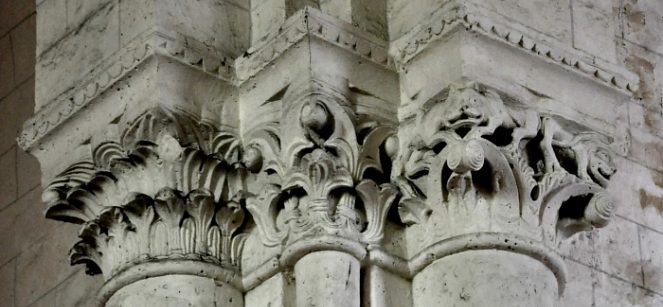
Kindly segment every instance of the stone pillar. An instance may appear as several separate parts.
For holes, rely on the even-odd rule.
[[[554,306],[558,292],[557,280],[549,268],[539,261],[528,256],[505,251],[486,250],[467,251],[452,255],[436,260],[425,268],[413,278],[413,290],[414,306],[443,306],[449,302],[455,302],[455,306],[542,306],[549,307]]]
[[[564,44],[546,39],[472,1],[433,1],[435,5],[414,1],[194,1],[107,1],[94,8],[80,7],[89,17],[62,21],[55,7],[41,5],[37,71],[37,113],[26,125],[19,143],[42,162],[46,218],[82,225],[79,239],[70,252],[71,264],[84,264],[89,274],[101,274],[106,282],[99,292],[100,306],[175,306],[188,305],[261,306],[421,306],[454,305],[555,306],[568,275],[556,249],[577,232],[606,226],[616,205],[606,189],[615,169],[612,156],[625,150],[628,140],[623,124],[627,114],[624,103],[636,89],[639,80],[619,66],[591,59]],[[72,31],[59,32],[49,24],[73,24]]]
[[[166,307],[187,306],[225,306],[232,307],[243,306],[243,300],[242,293],[233,287],[227,284],[217,284],[214,280],[209,278],[190,275],[179,275],[172,274],[168,275],[143,279],[130,284],[123,287],[113,294],[106,303],[106,307],[151,306],[162,306]]]
[[[360,265],[358,260],[353,256],[345,253],[334,251],[321,251],[308,254],[298,261],[295,265],[295,276],[297,283],[297,299],[296,306],[349,306],[360,307]]]

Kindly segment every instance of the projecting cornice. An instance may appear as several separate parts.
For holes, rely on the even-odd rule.
[[[577,50],[569,48],[533,32],[512,22],[508,22],[496,14],[492,14],[474,4],[466,2],[449,1],[436,11],[431,19],[420,24],[398,39],[390,43],[390,55],[394,62],[400,66],[406,64],[423,51],[432,43],[445,37],[459,29],[465,29],[477,34],[486,36],[519,49],[532,53],[546,61],[550,61],[581,75],[608,86],[631,95],[638,91],[639,83],[638,77],[624,68],[589,56]]]
[[[153,31],[142,34],[103,62],[75,86],[41,108],[24,126],[24,130],[18,139],[19,145],[28,151],[64,122],[78,112],[86,108],[96,98],[148,59],[156,55],[171,58],[194,69],[235,86],[239,86],[267,67],[288,49],[307,38],[318,39],[388,69],[394,69],[408,63],[435,41],[441,39],[459,29],[464,29],[496,40],[535,55],[545,61],[553,63],[572,72],[628,95],[638,90],[638,77],[621,67],[589,57],[579,51],[567,48],[549,39],[541,39],[541,35],[516,25],[506,23],[497,16],[487,16],[480,9],[467,4],[461,5],[452,1],[439,8],[428,21],[417,26],[400,38],[390,43],[362,31],[347,23],[310,8],[295,13],[279,28],[274,30],[236,59],[196,40],[179,34]]]

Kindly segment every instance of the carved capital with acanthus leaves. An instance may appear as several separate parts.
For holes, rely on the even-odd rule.
[[[245,244],[260,244],[273,253],[277,270],[288,266],[307,253],[322,250],[340,250],[363,260],[372,250],[387,253],[406,264],[398,265],[369,256],[369,260],[407,277],[413,276],[430,261],[435,249],[457,252],[467,249],[504,249],[550,258],[551,268],[563,281],[563,270],[552,252],[557,244],[577,232],[607,225],[616,204],[604,188],[615,171],[608,138],[553,114],[538,112],[476,82],[451,86],[422,105],[416,115],[397,123],[378,116],[379,110],[358,106],[346,89],[315,81],[303,87],[288,86],[257,108],[255,121],[237,134],[220,128],[180,109],[152,108],[131,122],[118,139],[101,142],[93,151],[91,160],[74,164],[59,175],[44,191],[44,199],[49,205],[46,217],[81,224],[80,241],[71,250],[71,262],[86,264],[90,274],[102,273],[107,281],[133,267],[156,262],[193,262],[223,270],[227,280],[241,288],[251,274],[274,274],[243,271],[242,263],[253,256],[244,254]],[[393,238],[395,232],[416,240],[408,243],[409,252],[398,254]]]

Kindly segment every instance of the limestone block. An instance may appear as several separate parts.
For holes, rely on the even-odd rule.
[[[84,1],[66,0],[67,20],[67,29],[75,29],[81,26],[85,21],[85,19],[92,17],[98,12],[96,11],[102,10],[104,7],[114,1],[114,5],[118,5],[118,0],[96,0]]]
[[[588,267],[599,267],[601,263],[601,253],[596,248],[597,234],[598,230],[594,230],[577,234],[566,241],[562,242],[558,248],[560,254],[578,263],[580,263]]]
[[[61,38],[64,36],[68,29],[67,26],[67,9],[66,0],[45,0],[37,6],[37,25],[36,48],[36,53],[37,57],[41,56],[43,52],[47,50]]]
[[[629,106],[629,123],[633,131],[640,131],[659,137],[663,137],[663,113],[661,113],[663,109],[656,105],[650,106],[637,103],[631,103]]]
[[[55,296],[54,300],[49,301],[56,306],[60,306],[83,307],[94,306],[96,302],[96,294],[102,285],[102,278],[98,277],[92,277],[84,273],[84,270],[76,270],[76,272],[69,277],[54,289]]]
[[[319,3],[319,7],[321,11],[337,18],[343,21],[348,22],[352,22],[352,6],[351,4],[352,0],[317,0]]]
[[[634,128],[630,128],[630,143],[629,154],[631,159],[649,168],[654,169],[659,171],[663,171],[663,154],[662,156],[663,149],[662,138],[648,132]]]
[[[35,1],[11,0],[0,2],[0,36],[2,36],[13,27],[18,24],[29,15],[35,11]]]
[[[623,2],[624,34],[625,39],[660,53],[663,53],[663,38],[659,35],[663,29],[663,3],[656,0],[628,0]]]
[[[33,156],[21,150],[18,150],[17,157],[16,167],[17,173],[17,194],[19,197],[24,194],[36,187],[40,184],[41,173],[40,169],[40,165],[37,159]]]
[[[73,242],[78,229],[69,225],[62,225],[54,231],[24,251],[24,257],[19,257],[17,262],[16,297],[16,303],[20,306],[25,306],[35,301],[64,280],[71,274],[71,270],[69,266],[69,261],[64,257],[53,256],[66,254]]]
[[[571,1],[572,8],[573,24],[573,46],[578,49],[582,50],[611,62],[616,62],[616,44],[615,39],[617,32],[615,23],[616,19],[613,16],[613,12],[612,1],[590,0]]]
[[[384,40],[389,40],[388,23],[387,19],[388,1],[378,0],[354,0],[352,3],[352,18],[355,25],[362,30]]]
[[[629,103],[629,123],[632,128],[644,131],[663,138],[663,114],[661,113],[659,108],[646,106],[635,103]]]
[[[14,293],[15,285],[14,287],[15,277],[15,266],[16,258],[10,261],[0,265],[0,283],[3,287],[0,287],[0,298],[3,302],[9,306],[13,306],[14,300]]]
[[[607,274],[596,271],[594,282],[594,306],[606,306],[643,307],[641,306],[651,307],[660,306],[663,302],[663,296],[633,284],[611,276]]]
[[[286,17],[285,6],[285,2],[282,0],[267,0],[263,1],[258,1],[254,6],[254,1],[251,1],[251,46],[256,44],[267,35],[273,32],[274,28],[280,26],[284,22]]]
[[[663,280],[661,277],[663,274],[663,234],[640,226],[639,232],[640,234],[640,240],[642,251],[642,259],[644,282],[645,287],[659,293],[663,293]]]
[[[12,48],[10,37],[11,36],[7,35],[0,38],[0,65],[3,69],[0,72],[0,79],[4,80],[0,84],[0,97],[4,97],[13,89],[15,84],[14,79],[14,66]]]
[[[16,84],[20,84],[33,75],[35,63],[35,25],[36,17],[33,15],[24,21],[11,31],[12,44],[14,59],[14,75]]]
[[[615,217],[612,224],[597,234],[596,245],[596,252],[600,254],[600,269],[605,272],[624,279],[638,285],[642,285],[642,267],[640,259],[640,254],[638,230],[637,224],[621,218]],[[619,249],[619,253],[601,252],[604,251],[614,251]]]
[[[7,211],[8,218],[13,229],[12,234],[13,236],[10,252],[17,254],[28,249],[35,244],[39,242],[57,228],[58,224],[51,222],[40,223],[40,227],[34,227],[34,221],[43,217],[43,204],[41,201],[41,193],[39,188],[35,188],[30,191],[19,199]]]
[[[123,0],[119,2],[120,12],[120,17],[123,21],[120,25],[120,31],[121,45],[126,45],[130,42],[135,39],[145,32],[154,31],[158,29],[159,11],[157,1],[147,0],[149,1],[133,0]]]
[[[46,52],[40,55],[36,68],[36,81],[40,86],[36,87],[35,95],[36,109],[40,108],[62,93],[71,88],[104,59],[116,51],[119,47],[119,9],[116,3],[110,2],[92,16],[86,19],[84,24],[80,25],[77,31],[71,32],[65,37],[60,40]],[[46,43],[37,41],[38,48],[44,48]],[[38,39],[40,36],[38,28]]]
[[[415,27],[421,20],[428,20],[435,10],[439,9],[442,5],[441,1],[433,0],[418,0],[414,1],[410,0],[395,0],[393,1],[386,1],[387,3],[388,37],[390,41],[396,40]]]
[[[211,0],[188,2],[184,2],[172,0],[164,1],[148,0],[150,1],[124,0],[119,3],[121,13],[120,17],[123,22],[121,26],[121,37],[123,46],[145,31],[158,31],[168,35],[183,35],[215,49],[229,54],[236,55],[247,48],[250,41],[250,11],[226,1],[215,1]]]
[[[663,231],[663,174],[659,172],[645,167],[633,161],[622,158],[618,158],[616,161],[619,171],[615,176],[609,187],[612,191],[621,191],[614,195],[622,205],[617,208],[617,214],[631,220],[657,230]]]
[[[473,0],[471,1],[488,11],[497,13],[503,16],[510,18],[513,22],[521,24],[534,29],[540,33],[553,38],[566,45],[571,45],[572,39],[571,0],[541,0],[527,1],[517,0],[495,1],[483,1]]]
[[[320,1],[318,0],[284,0],[286,7],[286,15],[289,17],[296,13],[296,12],[305,8],[306,6],[320,9]]]
[[[3,179],[0,183],[0,208],[4,208],[16,200],[17,194],[16,167],[16,150],[13,146],[12,148],[4,153],[0,157],[0,171],[3,175]]]
[[[620,45],[617,51],[618,59],[619,63],[624,63],[624,67],[639,76],[639,87],[636,93],[636,102],[640,103],[657,112],[661,112],[661,97],[663,97],[662,91],[660,85],[663,80],[663,66],[656,64],[661,62],[663,57],[642,47],[625,40]]]

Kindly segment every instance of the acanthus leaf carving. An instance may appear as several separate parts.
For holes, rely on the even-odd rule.
[[[392,204],[398,195],[398,191],[393,185],[386,183],[379,186],[374,182],[369,180],[364,180],[357,185],[356,189],[364,205],[366,217],[366,227],[362,232],[362,242],[370,244],[379,244],[384,235],[384,225],[386,221],[388,212]]]
[[[89,273],[103,273],[107,280],[128,266],[159,259],[194,259],[239,271],[244,243],[256,240],[280,253],[298,254],[289,248],[345,248],[317,242],[334,238],[368,249],[383,248],[386,227],[428,233],[414,248],[424,249],[442,239],[477,233],[522,233],[549,247],[581,231],[606,225],[616,204],[604,189],[615,170],[606,138],[579,124],[570,125],[555,114],[541,114],[501,98],[505,95],[476,83],[453,85],[422,105],[414,120],[398,124],[376,120],[354,109],[351,100],[322,82],[300,92],[286,85],[279,97],[292,103],[287,108],[266,104],[262,122],[245,130],[241,138],[232,131],[222,131],[190,114],[162,108],[147,112],[131,123],[120,141],[104,141],[92,152],[92,159],[67,168],[47,189],[43,198],[49,202],[48,217],[84,224],[80,242],[71,251],[72,263],[86,263]]]

